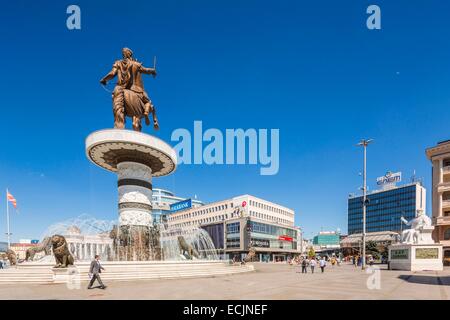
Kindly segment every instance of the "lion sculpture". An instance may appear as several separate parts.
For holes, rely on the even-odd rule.
[[[198,253],[193,247],[193,246],[188,244],[183,236],[178,236],[178,244],[182,255],[183,255],[188,259],[192,260],[193,258],[194,257],[198,259],[199,258],[199,254]]]
[[[70,265],[74,265],[74,259],[69,250],[68,247],[65,237],[60,235],[53,235],[51,238],[51,242],[53,250],[53,252],[56,262],[55,268],[66,268]]]
[[[17,264],[17,256],[15,252],[13,250],[9,249],[8,249],[5,254],[10,263],[10,266],[16,266]]]
[[[244,264],[248,262],[251,262],[256,255],[256,252],[255,248],[251,247],[249,250],[249,252],[244,259],[243,258],[242,264]]]
[[[26,255],[25,260],[28,261],[33,261],[34,259],[35,254],[40,252],[45,251],[45,255],[50,255],[51,253],[51,249],[52,245],[50,237],[45,237],[41,243],[38,246],[30,248],[26,250]]]

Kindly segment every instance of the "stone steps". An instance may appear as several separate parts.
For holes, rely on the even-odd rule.
[[[130,262],[108,262],[102,263],[106,270],[101,275],[102,279],[116,281],[151,280],[219,276],[254,271],[254,265],[233,266],[223,262],[191,262],[138,262],[134,263]],[[14,268],[0,270],[0,283],[63,283],[66,272],[70,269],[53,269],[53,264],[39,264],[27,263]],[[85,262],[75,266],[78,272],[81,281],[88,281],[89,263]]]

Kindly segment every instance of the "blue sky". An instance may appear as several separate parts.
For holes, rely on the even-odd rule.
[[[137,59],[151,66],[155,54],[158,58],[158,78],[145,78],[146,88],[157,107],[161,128],[156,134],[148,127],[143,130],[168,141],[175,128],[192,129],[194,120],[202,120],[204,128],[280,128],[280,172],[274,176],[260,176],[258,166],[214,166],[198,165],[180,166],[174,175],[154,180],[154,187],[168,188],[181,196],[196,196],[207,202],[249,193],[295,209],[297,225],[303,226],[307,237],[321,230],[347,229],[347,196],[361,185],[362,150],[354,145],[363,137],[376,139],[369,148],[368,177],[371,189],[375,187],[375,179],[389,170],[402,172],[406,181],[414,169],[430,191],[431,167],[424,153],[425,148],[450,137],[450,27],[448,23],[450,4],[445,1],[256,1],[129,1],[125,3],[110,1],[46,1],[32,2],[16,1],[3,4],[0,14],[1,108],[4,120],[1,125],[0,188],[8,187],[18,201],[21,213],[12,215],[13,239],[38,237],[49,224],[87,213],[102,219],[115,219],[117,215],[116,176],[90,164],[84,154],[84,139],[92,131],[113,126],[110,97],[97,82],[120,56],[120,49],[125,46],[132,48]],[[382,14],[382,30],[366,29],[366,7],[371,4],[380,5]],[[66,27],[66,7],[75,3],[81,7],[81,30],[70,31]],[[2,196],[1,231],[6,230],[5,201]]]

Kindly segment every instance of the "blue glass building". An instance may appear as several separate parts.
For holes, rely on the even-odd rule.
[[[166,190],[154,188],[152,194],[152,211],[153,221],[158,222],[164,222],[162,218],[168,214],[172,214],[170,206],[174,204],[189,199],[186,198],[175,196],[173,192]],[[193,208],[198,207],[204,205],[203,202],[195,198],[191,200],[191,204]]]
[[[418,182],[392,188],[385,190],[377,190],[367,195],[368,203],[366,209],[366,232],[392,231],[399,232],[406,227],[401,225],[400,219],[402,216],[409,221],[415,217],[417,211],[421,211],[425,212],[426,204],[426,189]],[[363,229],[363,215],[362,217],[363,208],[362,204],[363,200],[363,196],[351,196],[348,200],[348,234],[362,233]]]

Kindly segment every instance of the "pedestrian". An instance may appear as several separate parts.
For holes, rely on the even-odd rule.
[[[368,259],[369,261],[369,265],[372,266],[373,266],[374,260],[373,256],[371,254]]]
[[[314,273],[314,269],[317,263],[315,258],[311,258],[310,263],[311,273]]]
[[[100,261],[100,259],[99,255],[95,255],[95,257],[90,266],[89,274],[91,278],[90,283],[89,281],[88,289],[92,289],[92,285],[96,279],[99,283],[101,289],[106,289],[106,287],[103,283],[101,279],[100,274],[102,270],[106,270],[101,266],[99,259]]]
[[[0,260],[0,269],[3,269],[3,262],[4,261]]]
[[[321,269],[321,272],[324,273],[324,269],[326,266],[326,261],[324,257],[319,261],[319,265]]]
[[[308,260],[305,258],[304,258],[301,265],[302,265],[302,273],[307,273]]]

